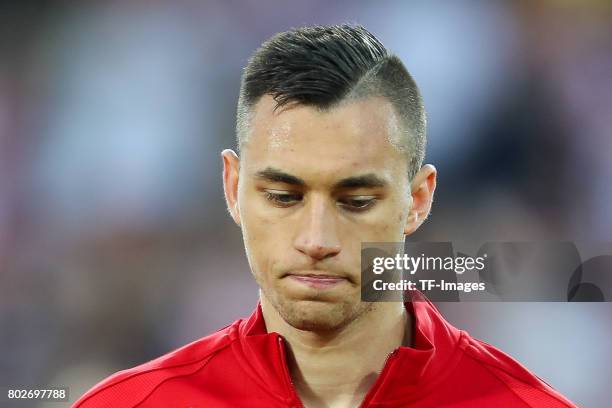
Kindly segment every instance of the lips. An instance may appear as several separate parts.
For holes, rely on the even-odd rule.
[[[305,273],[297,273],[289,274],[288,278],[297,283],[300,284],[319,289],[324,289],[333,287],[348,281],[346,278],[336,275],[332,275],[328,274],[311,272],[313,273],[303,272]]]

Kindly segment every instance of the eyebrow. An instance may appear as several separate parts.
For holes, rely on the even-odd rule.
[[[383,179],[372,173],[363,175],[351,177],[349,177],[341,180],[334,184],[334,188],[337,189],[362,188],[368,188],[385,187],[388,183]]]
[[[387,181],[372,173],[345,178],[337,182],[333,186],[334,189],[344,189],[369,188],[384,187],[388,185]],[[306,182],[302,179],[275,168],[267,167],[266,169],[256,172],[254,177],[272,182],[278,182],[301,187],[306,186]]]
[[[266,169],[256,172],[254,177],[272,182],[278,182],[298,186],[304,186],[306,185],[305,181],[295,176],[289,174],[280,170],[271,167],[267,167]]]

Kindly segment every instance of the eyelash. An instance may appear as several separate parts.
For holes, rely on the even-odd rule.
[[[289,207],[293,204],[291,201],[295,200],[296,201],[302,198],[302,194],[294,194],[272,193],[268,191],[264,191],[264,197],[278,207],[285,208]],[[340,202],[343,208],[352,212],[362,212],[372,207],[377,200],[375,197],[367,199],[345,199],[344,202]],[[351,202],[354,204],[359,204],[356,206],[347,204],[347,202]],[[291,199],[290,203],[281,199]]]
[[[298,200],[302,197],[298,194],[286,194],[272,193],[268,191],[264,191],[264,194],[267,200],[284,207],[289,207],[290,203],[282,201],[281,202],[281,198],[292,198]]]
[[[347,204],[346,203],[342,203],[344,207],[350,211],[357,212],[364,211],[368,209],[374,205],[377,200],[376,198],[370,198],[368,199],[349,199],[345,201],[347,201],[355,203],[360,203],[361,205],[356,206],[352,205],[346,206]]]

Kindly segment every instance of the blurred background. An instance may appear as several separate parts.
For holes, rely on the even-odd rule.
[[[252,311],[258,295],[244,254],[240,232],[226,213],[222,192],[220,150],[234,146],[234,118],[241,71],[251,53],[269,36],[295,26],[349,22],[363,24],[402,58],[420,86],[430,116],[427,161],[436,164],[440,177],[432,217],[412,240],[565,240],[610,241],[612,229],[612,3],[608,0],[556,1],[307,1],[124,1],[2,1],[0,14],[0,386],[69,386],[72,402],[88,388],[115,371],[139,364],[201,337]],[[452,323],[511,354],[553,386],[583,407],[610,407],[612,369],[612,303],[448,303],[439,306]]]

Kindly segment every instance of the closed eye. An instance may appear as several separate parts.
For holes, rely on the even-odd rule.
[[[280,207],[288,207],[293,205],[299,202],[302,198],[302,194],[298,193],[293,193],[285,191],[277,190],[266,190],[262,193],[264,193],[265,198],[269,201],[274,205]]]
[[[365,211],[371,207],[375,204],[377,200],[375,196],[350,196],[338,200],[339,205],[343,207],[344,209],[355,212]]]

